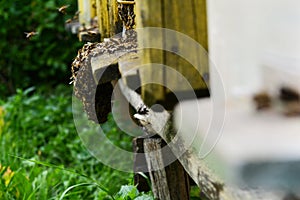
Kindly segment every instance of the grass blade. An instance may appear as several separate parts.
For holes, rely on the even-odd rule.
[[[84,186],[95,185],[97,184],[91,183],[82,183],[78,184],[71,186],[65,190],[59,199],[60,200],[62,200],[67,193],[71,190],[77,187]]]
[[[10,156],[23,160],[31,162],[48,167],[57,169],[69,172],[70,173],[80,176],[92,181],[94,183],[85,183],[86,186],[86,184],[95,185],[99,188],[105,192],[114,200],[114,198],[111,192],[110,191],[100,184],[94,179],[86,175],[70,169],[66,169],[66,168],[49,163],[38,161],[36,160],[28,159],[13,155],[10,155]],[[67,190],[69,189],[70,190],[74,188],[74,186],[79,187],[77,186],[85,185],[81,183],[81,184],[74,185],[67,189]]]

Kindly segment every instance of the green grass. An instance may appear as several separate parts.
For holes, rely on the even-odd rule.
[[[28,200],[61,199],[115,199],[119,200],[124,199],[153,199],[152,195],[138,192],[132,181],[133,174],[115,170],[103,165],[86,150],[76,132],[73,121],[72,110],[72,87],[60,86],[49,94],[31,88],[24,91],[18,89],[17,94],[4,101],[0,102],[0,196],[0,200],[20,199]],[[121,132],[110,117],[106,126],[111,127],[106,134],[116,144],[126,149],[131,149],[131,138]]]

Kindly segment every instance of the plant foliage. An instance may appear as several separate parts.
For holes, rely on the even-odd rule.
[[[11,97],[5,102],[0,103],[0,121],[2,121],[0,132],[0,199],[25,199],[40,200],[57,199],[64,194],[63,199],[112,199],[115,193],[116,199],[120,199],[118,191],[122,185],[126,185],[131,182],[132,174],[118,171],[105,166],[93,157],[83,146],[74,126],[72,115],[71,100],[72,94],[71,87],[61,86],[56,88],[54,93],[48,94],[38,91],[34,88],[30,88],[26,90],[17,90],[17,94]],[[107,129],[106,133],[110,140],[122,148],[130,149],[131,145],[129,138],[117,128],[115,123],[110,116],[106,125],[111,128]],[[133,191],[122,188],[120,192],[121,197],[128,191],[129,197],[125,199],[132,199]],[[102,148],[100,143],[98,148],[104,152],[107,150]],[[135,196],[142,196],[145,194],[139,193]]]
[[[16,88],[27,88],[34,85],[44,84],[50,86],[56,85],[59,83],[67,83],[69,78],[69,67],[80,45],[78,38],[65,30],[64,25],[66,19],[70,18],[77,10],[76,0],[66,0],[62,1],[56,0],[16,0],[14,1],[0,1],[0,19],[1,23],[0,32],[0,96],[6,96],[15,93]],[[64,15],[58,12],[57,8],[65,4],[71,5],[68,9],[68,13]],[[38,34],[27,40],[24,32],[36,31]]]

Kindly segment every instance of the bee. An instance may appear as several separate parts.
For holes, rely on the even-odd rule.
[[[271,107],[272,100],[270,96],[267,92],[262,92],[255,94],[253,97],[253,101],[254,101],[256,105],[256,109],[259,110],[263,110],[267,109]]]
[[[86,32],[90,35],[97,35],[97,32],[95,31],[88,31]]]
[[[64,22],[68,24],[72,22],[72,19],[68,19]]]
[[[75,12],[74,16],[78,16],[80,13],[79,9],[78,11]]]
[[[80,11],[76,11],[76,12],[72,18],[72,20],[77,20],[80,13]]]
[[[63,14],[66,14],[66,9],[70,6],[68,5],[64,5],[59,8],[58,9],[59,12]]]
[[[29,39],[38,34],[38,32],[30,31],[32,32],[24,32],[25,35],[26,33],[26,38],[28,38]]]

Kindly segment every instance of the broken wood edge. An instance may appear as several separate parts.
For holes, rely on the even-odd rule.
[[[122,62],[126,62],[127,60],[131,60],[134,62],[139,63],[139,56],[135,49],[131,49],[124,51],[120,51],[113,54],[109,54],[109,58],[107,55],[100,55],[91,57],[91,64],[92,72],[94,76],[95,82],[102,83],[109,82],[113,80],[117,80],[123,76],[123,77],[129,73],[133,73],[132,72],[134,69],[128,67],[128,65],[124,65],[124,67],[120,67],[119,63]]]
[[[88,116],[88,118],[96,123],[101,124],[107,121],[107,117],[111,110],[111,98],[113,91],[111,81],[118,80],[121,76],[118,66],[117,61],[122,60],[123,56],[127,59],[132,58],[137,47],[136,32],[134,30],[125,32],[127,37],[123,38],[117,35],[116,37],[108,38],[104,42],[98,43],[87,43],[79,50],[77,55],[72,64],[72,82],[74,85],[74,95],[83,103],[84,109]],[[112,58],[108,63],[104,64],[102,63],[107,61],[104,56]],[[95,73],[94,67],[101,69],[99,72]],[[96,59],[99,63],[93,61]]]

